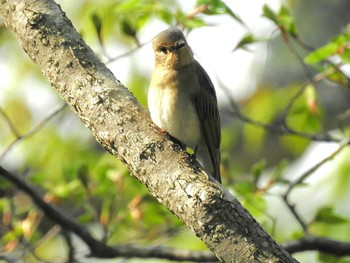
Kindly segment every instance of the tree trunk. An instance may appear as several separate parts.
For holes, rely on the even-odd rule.
[[[151,121],[147,111],[143,109],[132,95],[96,57],[93,52],[83,41],[61,9],[53,0],[0,0],[0,11],[6,26],[12,30],[23,48],[34,62],[38,64],[46,78],[83,122],[92,132],[96,139],[105,149],[125,163],[133,175],[163,204],[193,230],[196,234],[216,255],[222,262],[296,262],[286,251],[273,240],[229,192],[220,185],[209,181],[207,176],[191,162],[190,158],[175,144],[167,139]]]

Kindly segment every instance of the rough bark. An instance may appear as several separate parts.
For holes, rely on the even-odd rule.
[[[48,0],[0,0],[0,11],[6,26],[12,30],[23,48],[33,61],[38,64],[44,74],[51,84],[92,132],[96,139],[105,149],[125,163],[133,175],[162,203],[196,233],[199,238],[224,262],[296,262],[285,250],[275,242],[227,190],[220,185],[209,181],[206,175],[192,164],[187,154],[181,151],[178,146],[167,139],[151,121],[148,114],[130,93],[96,57],[91,49],[85,44],[68,19],[55,2]]]

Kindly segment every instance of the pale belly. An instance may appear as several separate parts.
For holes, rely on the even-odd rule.
[[[200,121],[199,121],[196,110],[192,102],[183,94],[175,94],[179,91],[175,89],[164,89],[160,92],[157,92],[150,86],[148,97],[148,103],[152,121],[161,128],[165,129],[171,135],[187,146],[194,149],[201,142],[202,136]]]

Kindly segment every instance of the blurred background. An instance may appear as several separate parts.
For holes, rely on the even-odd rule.
[[[347,0],[268,0],[225,1],[211,0],[163,0],[159,1],[145,0],[86,0],[74,1],[62,0],[57,2],[90,47],[142,104],[147,109],[147,94],[154,58],[150,41],[154,35],[174,24],[183,29],[196,58],[210,75],[217,91],[222,124],[222,169],[223,185],[229,189],[276,240],[281,243],[304,236],[308,233],[350,243],[350,207],[349,203],[350,171],[350,151],[344,142],[349,136],[350,110],[350,86],[349,81],[350,5]],[[0,159],[1,165],[23,177],[29,182],[43,190],[45,201],[59,206],[68,214],[111,245],[130,243],[142,245],[163,245],[196,250],[206,249],[202,242],[174,216],[149,195],[145,187],[129,175],[125,166],[102,149],[81,122],[68,108],[42,75],[38,67],[26,55],[12,34],[0,19]],[[64,231],[47,219],[28,197],[0,177],[0,254],[7,255],[21,262],[68,262],[68,251]],[[302,262],[350,262],[350,257],[340,257],[315,251],[308,251],[292,255]],[[88,249],[76,238],[72,238],[76,248],[76,260],[83,262],[107,262],[112,260],[85,259]],[[113,262],[139,262],[138,259],[113,259]],[[164,260],[149,259],[149,262],[168,262]]]

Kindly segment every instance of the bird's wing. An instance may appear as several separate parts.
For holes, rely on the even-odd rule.
[[[213,85],[208,75],[201,65],[195,60],[196,71],[201,88],[199,93],[194,97],[194,101],[204,134],[207,146],[212,162],[214,169],[214,176],[221,184],[220,169],[220,146],[221,138],[220,123],[220,119],[215,90]]]

